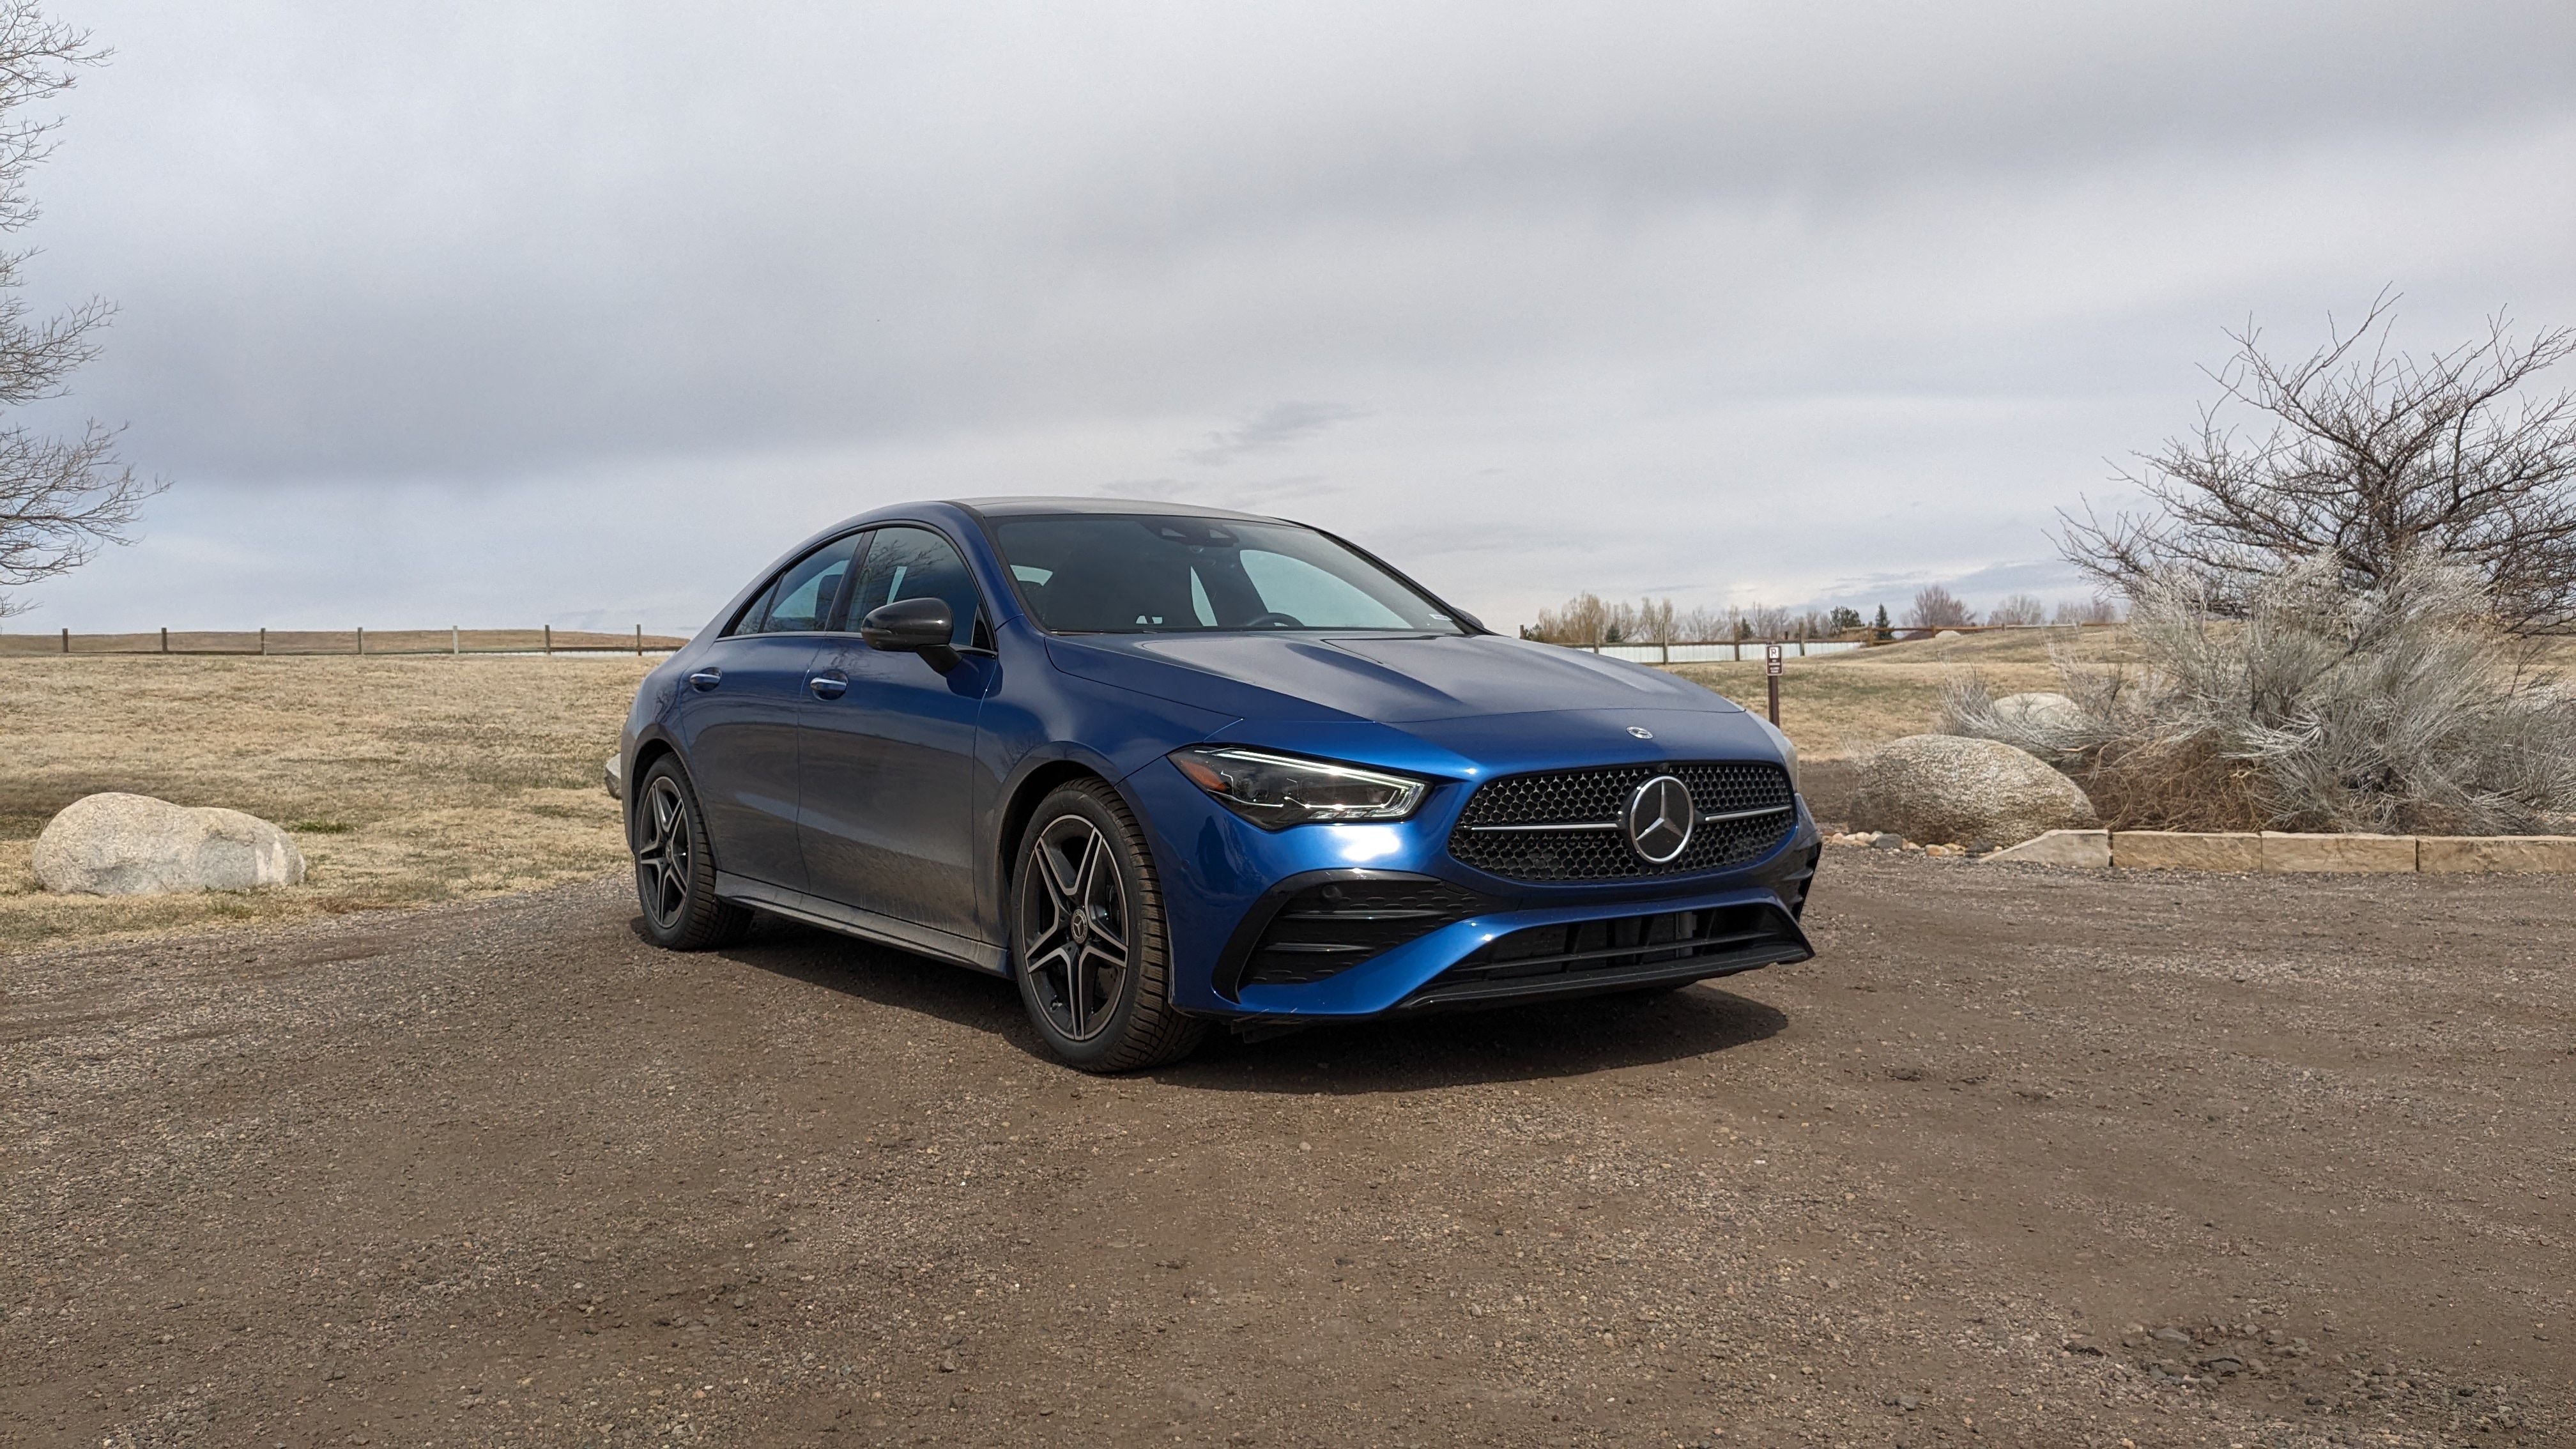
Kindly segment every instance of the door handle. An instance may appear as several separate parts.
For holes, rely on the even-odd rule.
[[[690,673],[688,681],[692,687],[700,691],[712,690],[717,687],[721,680],[721,669],[709,668]]]
[[[838,670],[810,676],[807,687],[818,698],[827,700],[840,698],[849,686],[848,676]]]

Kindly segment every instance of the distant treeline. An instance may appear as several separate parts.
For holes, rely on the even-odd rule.
[[[1940,585],[1919,589],[1901,618],[1892,619],[1882,604],[1871,617],[1849,607],[1798,610],[1766,605],[1681,609],[1668,597],[1612,602],[1586,591],[1556,609],[1542,610],[1535,623],[1522,630],[1525,637],[1561,644],[1669,643],[1732,640],[1832,639],[1900,628],[1908,629],[2097,624],[2117,621],[2121,613],[2115,601],[2100,597],[2084,602],[2061,602],[2053,609],[2035,596],[2016,593],[1980,615]]]

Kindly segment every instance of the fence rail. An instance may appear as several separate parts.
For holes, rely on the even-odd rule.
[[[1742,639],[1655,642],[1569,643],[1560,646],[1635,662],[1663,664],[1762,660],[1766,646],[1777,643],[1788,658],[1830,654],[1936,637],[1940,634],[2028,631],[2048,631],[2118,627],[2114,624],[2089,623],[2079,624],[1943,626],[1939,628],[1895,625],[1885,632],[1865,631],[1826,638]]]
[[[645,633],[640,624],[630,633],[552,628],[409,630],[169,630],[135,633],[0,633],[0,656],[65,655],[202,655],[257,656],[357,655],[361,656],[623,654],[668,653],[685,645],[686,637]]]

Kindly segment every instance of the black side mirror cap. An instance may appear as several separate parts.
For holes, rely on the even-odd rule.
[[[943,675],[956,668],[960,660],[953,647],[954,617],[946,602],[935,598],[915,598],[888,603],[866,613],[857,631],[870,648],[880,651],[916,653]]]

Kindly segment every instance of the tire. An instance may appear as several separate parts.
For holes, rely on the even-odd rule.
[[[688,779],[675,758],[665,754],[647,771],[636,790],[629,821],[630,849],[635,861],[638,899],[648,940],[665,949],[692,951],[721,947],[740,941],[752,921],[750,909],[719,900],[715,894],[715,866],[702,813]]]
[[[1132,1071],[1177,1061],[1197,1047],[1207,1024],[1172,1008],[1169,938],[1157,880],[1141,831],[1122,798],[1100,780],[1083,780],[1060,787],[1041,801],[1021,840],[1010,885],[1013,969],[1032,1021],[1052,1052],[1069,1065],[1099,1074]]]

